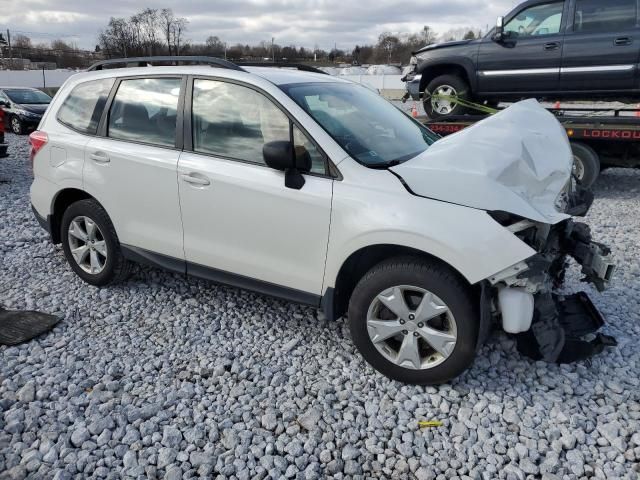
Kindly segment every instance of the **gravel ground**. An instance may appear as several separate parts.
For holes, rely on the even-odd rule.
[[[314,478],[521,479],[638,478],[640,458],[640,324],[640,246],[640,175],[634,171],[609,170],[596,185],[598,199],[589,217],[597,238],[613,247],[621,265],[611,289],[593,299],[610,321],[606,332],[615,335],[621,344],[586,363],[562,366],[529,361],[518,354],[512,338],[496,333],[479,353],[473,369],[451,384],[436,388],[406,386],[383,378],[366,365],[353,347],[345,322],[325,322],[314,310],[246,292],[141,267],[126,284],[102,290],[86,285],[69,270],[60,248],[51,245],[31,214],[28,196],[30,180],[26,137],[7,136],[11,157],[0,161],[0,213],[0,302],[9,307],[59,312],[65,319],[50,333],[21,347],[0,347],[0,473],[0,478],[213,478]],[[418,420],[441,420],[442,427],[419,429]],[[568,279],[569,290],[581,288],[575,271]]]

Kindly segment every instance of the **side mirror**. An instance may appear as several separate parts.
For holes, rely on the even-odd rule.
[[[311,159],[309,154],[306,150],[297,152],[292,143],[288,141],[275,141],[266,143],[263,147],[263,156],[265,164],[271,168],[285,172],[285,187],[300,190],[304,186],[305,180],[302,174],[311,170]]]
[[[504,18],[503,16],[499,16],[498,18],[497,16],[495,31],[493,36],[493,40],[497,42],[503,41],[504,37]]]
[[[10,106],[11,105],[7,102],[2,100],[0,100],[0,107],[4,107],[9,108]]]

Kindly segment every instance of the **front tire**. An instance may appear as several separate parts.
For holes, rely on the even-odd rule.
[[[478,316],[473,298],[468,286],[453,271],[442,265],[425,261],[418,258],[407,257],[387,260],[374,267],[360,281],[353,292],[349,306],[349,326],[354,343],[366,361],[383,375],[404,383],[420,385],[434,385],[446,382],[458,376],[471,365],[475,357],[479,326]]]
[[[470,88],[467,82],[459,76],[454,74],[447,74],[436,77],[427,84],[425,94],[425,99],[423,103],[425,111],[430,119],[435,120],[454,115],[461,115],[466,113],[466,108],[456,103],[441,99],[437,99],[431,98],[431,95],[451,95],[463,100],[470,100]]]
[[[78,201],[68,207],[63,216],[61,228],[61,236],[65,257],[76,274],[86,282],[95,286],[104,286],[121,282],[128,276],[130,269],[130,264],[123,256],[115,229],[107,213],[99,203],[92,199]]]
[[[24,127],[23,123],[20,118],[15,115],[11,117],[10,122],[10,126],[12,133],[13,133],[17,135],[22,135],[24,132]]]

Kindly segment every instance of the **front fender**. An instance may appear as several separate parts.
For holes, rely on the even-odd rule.
[[[430,199],[418,197],[409,193],[397,177],[387,170],[370,170],[349,159],[341,164],[344,181],[335,182],[331,224],[324,289],[335,287],[340,268],[352,254],[366,247],[377,245],[395,245],[421,251],[442,260],[460,273],[470,284],[474,284],[534,255],[535,251],[490,217],[485,211]],[[348,178],[359,178],[358,183],[352,182]]]
[[[420,86],[420,91],[423,92],[430,81],[437,76],[450,72],[463,71],[466,76],[472,91],[476,91],[477,83],[476,69],[473,59],[466,56],[448,56],[441,58],[428,58],[421,62],[417,66],[416,73],[422,75]]]

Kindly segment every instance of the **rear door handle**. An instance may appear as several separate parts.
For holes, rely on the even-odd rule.
[[[632,39],[629,37],[621,37],[614,40],[614,44],[617,46],[622,46],[631,45],[632,43]]]
[[[560,47],[560,43],[556,42],[552,42],[544,44],[544,49],[547,50],[555,50],[559,48]]]
[[[89,155],[90,159],[98,163],[109,163],[110,159],[108,155],[103,152],[94,152]]]
[[[206,186],[210,185],[210,181],[208,178],[194,174],[182,174],[181,179],[186,182],[198,186]]]

